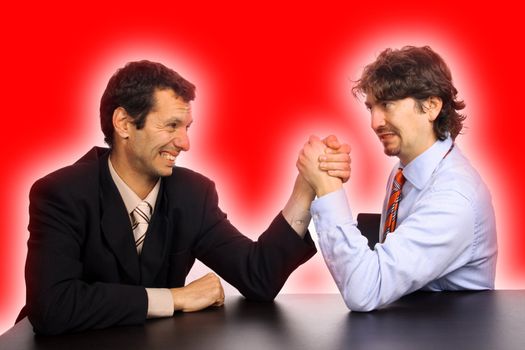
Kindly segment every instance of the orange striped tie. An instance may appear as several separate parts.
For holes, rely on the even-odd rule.
[[[392,186],[392,190],[389,199],[387,209],[388,207],[388,214],[385,223],[383,241],[385,240],[387,235],[395,230],[397,221],[397,214],[399,203],[401,199],[401,191],[406,179],[403,175],[403,169],[399,168],[394,178]]]

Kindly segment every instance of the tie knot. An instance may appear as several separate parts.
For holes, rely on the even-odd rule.
[[[401,168],[399,168],[397,173],[396,173],[394,181],[401,187],[402,187],[406,180],[403,174],[403,169]]]
[[[145,201],[141,201],[143,202],[139,203],[132,213],[133,217],[137,223],[149,223],[152,212],[152,208],[150,204]]]

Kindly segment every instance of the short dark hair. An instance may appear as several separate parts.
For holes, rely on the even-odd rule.
[[[145,118],[154,106],[154,94],[156,90],[172,89],[178,97],[182,98],[186,103],[195,99],[195,86],[191,83],[182,77],[176,72],[160,63],[153,62],[146,60],[127,63],[123,68],[118,69],[110,79],[101,99],[100,108],[100,113],[101,127],[105,137],[105,141],[111,148],[113,144],[114,128],[112,119],[115,108],[121,107],[125,109],[128,115],[132,117],[135,125],[137,129],[141,129],[145,123]]]
[[[406,46],[399,50],[387,49],[380,53],[376,61],[366,66],[360,79],[356,81],[352,91],[356,97],[360,94],[371,94],[376,100],[385,101],[402,99],[410,97],[415,99],[418,107],[422,111],[424,101],[432,96],[439,97],[443,103],[442,108],[433,125],[434,132],[439,140],[445,140],[449,132],[453,140],[462,131],[465,116],[457,112],[465,107],[465,103],[457,98],[458,91],[453,84],[450,70],[443,59],[428,46],[420,47]]]

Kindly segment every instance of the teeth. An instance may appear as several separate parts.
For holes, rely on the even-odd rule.
[[[162,152],[161,155],[164,158],[168,160],[173,161],[175,160],[175,157],[172,155],[166,152]]]

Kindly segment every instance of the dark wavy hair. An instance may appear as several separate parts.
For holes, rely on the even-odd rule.
[[[445,140],[448,134],[454,139],[462,131],[465,116],[457,112],[465,107],[465,103],[457,98],[458,91],[453,84],[450,70],[442,58],[428,46],[420,47],[406,46],[398,50],[387,49],[380,53],[376,61],[366,66],[360,79],[356,81],[352,89],[354,96],[366,94],[372,94],[376,100],[381,101],[397,100],[409,97],[414,98],[420,111],[423,111],[423,102],[431,96],[439,97],[443,103],[441,110],[433,125],[434,132],[439,140]]]
[[[182,98],[186,103],[195,99],[195,86],[191,83],[182,77],[176,72],[160,63],[144,60],[140,61],[127,63],[124,67],[117,70],[115,74],[111,77],[101,99],[100,106],[100,113],[101,127],[105,137],[105,141],[111,148],[113,144],[114,128],[112,119],[115,108],[121,107],[125,109],[128,115],[132,117],[135,125],[138,130],[144,127],[146,117],[154,106],[154,92],[157,90],[172,89],[178,97]]]

